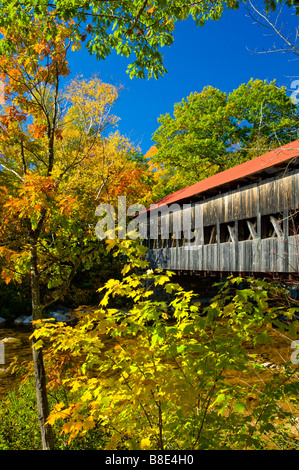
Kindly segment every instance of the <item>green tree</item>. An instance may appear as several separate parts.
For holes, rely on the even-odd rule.
[[[168,113],[157,118],[160,126],[153,136],[153,140],[156,144],[156,152],[152,152],[151,161],[163,165],[167,174],[172,175],[173,190],[189,185],[265,152],[270,149],[294,140],[297,136],[298,119],[296,106],[286,94],[286,89],[277,87],[275,81],[268,83],[264,81],[251,79],[247,84],[242,84],[239,88],[228,94],[210,86],[204,88],[202,92],[195,92],[181,102],[174,105],[173,117]]]

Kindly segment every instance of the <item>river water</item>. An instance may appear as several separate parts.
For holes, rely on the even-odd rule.
[[[0,364],[0,398],[2,399],[8,391],[9,391],[20,382],[20,377],[6,372],[6,370],[14,359],[16,357],[19,364],[23,362],[27,363],[32,360],[31,342],[30,342],[29,338],[32,333],[32,328],[24,326],[14,326],[12,327],[0,327],[0,339],[1,341],[6,338],[13,338],[19,341],[5,343],[5,364]]]

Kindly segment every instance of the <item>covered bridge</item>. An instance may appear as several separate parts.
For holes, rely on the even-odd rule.
[[[299,267],[299,139],[288,144],[166,196],[148,209],[148,250],[147,254],[151,267],[191,273],[238,273],[242,274],[267,273],[299,273]]]

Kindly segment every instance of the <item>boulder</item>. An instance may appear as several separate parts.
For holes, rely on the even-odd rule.
[[[50,310],[46,315],[47,319],[59,322],[70,322],[70,315],[72,311],[72,309],[68,307],[66,307],[62,305],[58,305],[54,307],[53,308],[52,306],[53,310]]]
[[[0,317],[0,325],[4,324],[6,321],[4,318]]]
[[[46,314],[45,317],[50,320],[53,319],[53,321],[63,322],[67,322],[71,321],[69,316],[73,309],[60,305],[59,306]],[[32,315],[28,316],[24,315],[21,315],[15,319],[14,322],[15,325],[29,325],[32,321]]]
[[[19,325],[23,324],[24,322],[28,317],[24,315],[21,315],[14,320],[14,324]]]

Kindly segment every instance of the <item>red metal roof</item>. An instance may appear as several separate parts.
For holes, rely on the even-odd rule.
[[[228,183],[233,182],[262,171],[266,169],[290,160],[299,156],[299,140],[294,141],[253,159],[214,175],[190,186],[177,191],[163,198],[155,204],[151,205],[150,211],[163,205],[170,204],[205,192],[209,190],[223,185]]]

